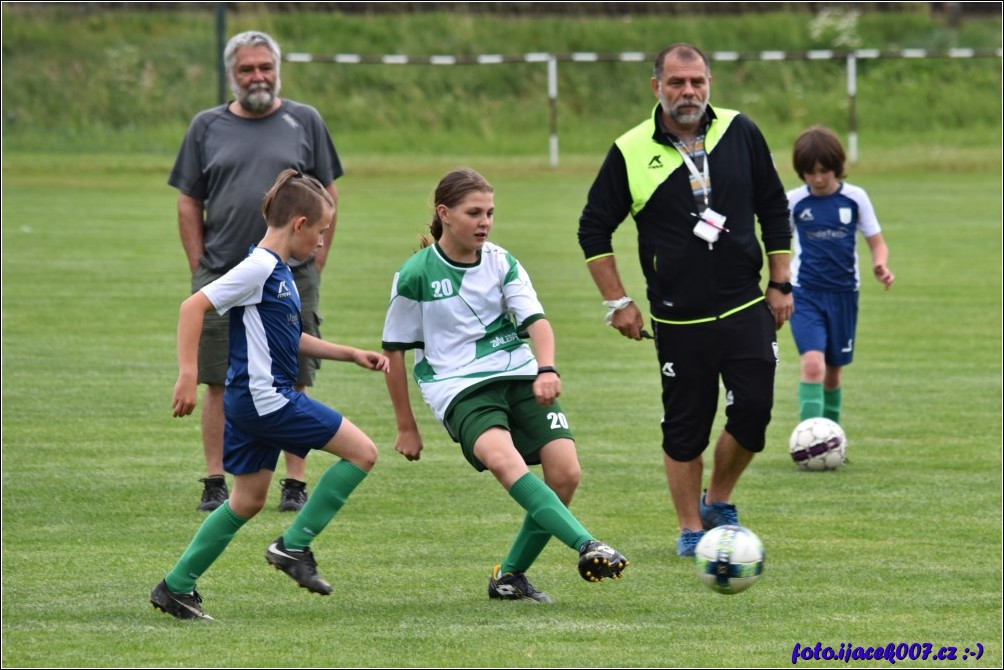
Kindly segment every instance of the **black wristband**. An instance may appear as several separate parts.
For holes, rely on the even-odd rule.
[[[537,375],[544,373],[553,373],[560,378],[560,375],[556,369],[552,366],[539,366]]]

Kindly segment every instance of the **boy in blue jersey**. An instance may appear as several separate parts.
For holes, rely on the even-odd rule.
[[[149,596],[153,606],[180,619],[211,619],[201,609],[201,597],[195,590],[196,581],[225,549],[238,530],[262,509],[281,450],[303,457],[312,449],[325,450],[341,459],[327,470],[289,528],[267,548],[265,559],[311,592],[328,595],[332,587],[318,575],[310,543],[323,530],[375,464],[378,451],[370,438],[341,414],[294,389],[298,372],[298,355],[353,362],[364,368],[388,372],[388,359],[381,354],[327,342],[302,331],[300,299],[287,261],[305,259],[320,247],[333,219],[336,204],[318,180],[291,169],[283,171],[265,197],[262,210],[268,227],[264,237],[244,261],[182,302],[178,330],[179,375],[173,394],[174,417],[190,415],[196,406],[199,337],[206,312],[213,310],[222,315],[229,312],[229,364],[224,401],[225,416],[224,469],[235,477],[231,496],[205,519],[183,556]]]
[[[860,279],[856,249],[856,233],[861,233],[871,250],[873,275],[888,291],[895,278],[888,266],[889,253],[870,199],[863,189],[845,182],[845,153],[839,138],[829,129],[817,126],[804,131],[796,140],[793,150],[793,167],[805,185],[787,192],[795,240],[791,269],[795,307],[790,326],[800,357],[800,381],[798,391],[800,420],[823,416],[839,423],[842,403],[841,369],[852,362],[857,319]]]

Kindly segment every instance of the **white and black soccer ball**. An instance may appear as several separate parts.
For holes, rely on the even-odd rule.
[[[723,525],[707,531],[695,548],[695,566],[700,581],[716,592],[723,594],[735,594],[744,591],[753,585],[762,575],[764,564],[764,551],[762,543],[755,533],[745,527],[737,525]]]
[[[789,445],[791,458],[800,469],[813,471],[834,470],[842,466],[846,458],[847,439],[843,429],[834,421],[821,417],[815,417],[803,421],[796,426],[791,435]]]

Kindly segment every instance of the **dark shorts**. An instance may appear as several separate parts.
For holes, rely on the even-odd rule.
[[[479,472],[487,469],[473,453],[474,444],[481,435],[491,428],[500,427],[510,432],[517,450],[528,465],[540,464],[539,450],[548,443],[559,438],[574,439],[566,417],[558,401],[546,407],[539,404],[533,392],[533,380],[513,378],[494,381],[467,391],[452,403],[446,414],[444,425],[454,441],[458,442],[467,461]]]
[[[790,327],[797,348],[800,355],[810,351],[824,352],[826,366],[840,367],[848,365],[853,361],[853,349],[858,313],[858,292],[826,292],[794,287],[795,310],[790,320]]]
[[[240,418],[226,417],[224,440],[224,470],[235,475],[255,473],[263,469],[274,471],[281,451],[286,451],[303,458],[313,449],[320,449],[327,445],[341,427],[342,415],[336,411],[302,393],[295,393],[284,407],[266,416],[253,418]]]
[[[763,302],[721,319],[705,323],[678,325],[653,322],[653,326],[662,382],[663,417],[662,424],[664,452],[676,461],[690,461],[702,454],[708,445],[718,407],[720,383],[726,390],[726,430],[747,450],[755,453],[764,450],[766,429],[770,421],[778,356],[775,323],[767,305]]]
[[[225,385],[229,363],[229,314],[220,317],[214,310],[206,313],[199,345],[198,362],[198,382],[202,384]],[[301,321],[303,332],[320,337],[319,295],[320,275],[315,263],[311,262],[292,269],[301,302]],[[300,356],[296,386],[312,386],[321,361],[317,359]],[[193,294],[225,273],[208,270],[200,266],[191,279],[191,289]]]

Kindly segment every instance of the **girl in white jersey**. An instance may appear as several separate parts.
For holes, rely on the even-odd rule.
[[[414,377],[427,403],[476,471],[488,470],[527,513],[508,555],[493,569],[488,586],[489,598],[550,603],[553,599],[533,587],[524,575],[553,535],[579,553],[579,571],[588,582],[619,576],[629,562],[617,551],[597,541],[567,509],[580,480],[580,467],[568,422],[557,400],[562,384],[555,366],[555,337],[524,268],[505,250],[487,241],[494,222],[493,188],[479,173],[467,169],[450,172],[440,181],[435,193],[435,212],[430,228],[434,244],[423,238],[422,249],[405,262],[395,275],[382,339],[389,366],[387,383],[397,422],[396,450],[411,461],[419,460],[423,444],[410,402],[404,352],[414,350]],[[529,472],[528,464],[541,464],[544,481]],[[528,336],[533,348],[521,340]]]
[[[325,450],[340,458],[320,479],[315,490],[289,528],[266,549],[266,561],[312,592],[327,596],[332,587],[318,575],[310,543],[327,525],[372,468],[378,453],[371,439],[340,413],[293,389],[297,377],[299,352],[312,357],[354,362],[364,368],[388,372],[388,360],[381,354],[324,341],[301,331],[299,298],[287,260],[304,260],[320,246],[334,214],[334,201],[316,179],[285,169],[265,197],[262,210],[268,226],[264,238],[239,265],[182,302],[178,331],[179,374],[172,399],[175,417],[190,415],[196,406],[198,345],[203,319],[208,310],[230,314],[230,355],[224,402],[225,413],[224,468],[234,476],[234,488],[228,500],[207,517],[177,564],[151,592],[152,605],[180,619],[208,619],[194,584],[229,544],[238,530],[262,509],[281,450],[303,457],[312,449]]]
[[[796,140],[793,150],[793,168],[806,184],[787,192],[794,234],[794,251],[791,267],[795,310],[790,321],[790,328],[800,355],[800,381],[798,389],[800,420],[822,416],[839,423],[842,405],[841,369],[852,362],[857,321],[860,280],[856,250],[857,233],[864,238],[871,252],[873,276],[888,290],[896,279],[888,266],[889,253],[871,202],[865,190],[845,182],[845,153],[839,138],[827,128],[816,126],[804,131]]]

